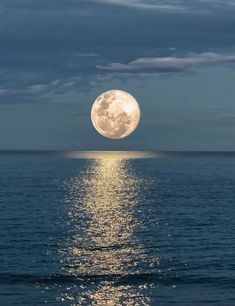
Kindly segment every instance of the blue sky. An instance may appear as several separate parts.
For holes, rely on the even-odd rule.
[[[235,150],[235,1],[231,0],[163,0],[88,0],[84,1],[74,0],[0,0],[0,149],[18,149],[131,150]],[[141,123],[135,132],[129,137],[119,140],[106,139],[97,133],[92,126],[90,119],[90,109],[94,100],[101,92],[113,88],[123,89],[131,93],[139,102],[142,113]]]

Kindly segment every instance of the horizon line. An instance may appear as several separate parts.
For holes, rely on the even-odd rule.
[[[0,149],[0,153],[56,153],[77,152],[143,152],[164,153],[235,153],[235,150],[181,150],[152,150],[101,150],[95,149],[97,150],[86,150],[66,149]]]

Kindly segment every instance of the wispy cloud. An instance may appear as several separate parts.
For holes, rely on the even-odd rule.
[[[94,5],[99,4],[113,6],[125,7],[129,7],[135,9],[157,10],[176,11],[186,11],[184,12],[193,11],[205,11],[218,10],[222,9],[231,8],[235,6],[235,0],[56,0],[58,1],[50,0],[42,0],[37,2],[30,0],[21,0],[19,4],[19,0],[1,0],[0,8],[5,9],[30,10],[35,11],[33,10],[37,9],[37,13],[41,10],[66,10],[71,9],[76,10],[76,13],[83,14],[86,10],[88,8],[94,7]]]
[[[96,0],[97,3],[102,3],[112,5],[130,7],[140,9],[149,9],[168,10],[178,10],[185,11],[187,7],[181,2],[183,1],[177,1],[166,0],[164,1],[160,0],[156,1],[152,1],[144,0],[146,1],[140,0]]]
[[[40,3],[30,0],[0,0],[2,30],[0,30],[1,47],[0,54],[0,104],[13,103],[34,103],[40,99],[50,99],[49,95],[64,93],[70,91],[87,93],[92,88],[108,82],[146,77],[147,72],[151,78],[151,72],[182,72],[189,71],[200,65],[215,64],[225,64],[234,62],[235,54],[222,54],[226,52],[234,52],[233,38],[235,34],[235,23],[234,18],[220,10],[221,6],[234,8],[235,0],[87,0],[58,0],[55,5],[55,0],[41,0]],[[218,8],[219,15],[214,15],[209,19],[200,15],[193,18],[184,18],[179,14],[159,14],[157,19],[155,13],[163,10],[168,11],[193,11],[206,8]],[[215,53],[202,53],[206,50],[214,50]],[[128,26],[135,23],[135,29]],[[65,22],[60,23],[63,17]],[[188,52],[198,52],[193,54]]]
[[[186,56],[180,57],[167,57],[145,58],[139,58],[126,64],[120,63],[110,63],[106,65],[97,65],[97,68],[103,70],[115,72],[130,72],[140,73],[147,72],[151,73],[158,72],[185,72],[191,69],[196,66],[214,64],[220,64],[235,63],[235,55],[219,54],[211,52],[195,54],[190,54]]]
[[[230,9],[235,8],[235,0],[190,0],[192,1],[186,0],[93,0],[94,2],[109,5],[116,6],[120,6],[127,7],[135,9],[154,10],[173,12],[196,13],[202,13],[219,12],[222,10],[226,10]]]
[[[211,53],[190,54],[179,57],[175,56],[169,57],[143,58],[139,58],[126,64],[120,63],[111,63],[104,65],[97,65],[95,69],[91,70],[90,73],[85,74],[84,70],[78,71],[66,71],[59,79],[55,71],[49,78],[45,79],[44,74],[39,70],[36,77],[32,78],[32,73],[30,74],[31,78],[29,82],[27,75],[23,75],[23,82],[13,80],[9,83],[3,83],[0,89],[0,104],[4,104],[8,103],[12,104],[19,103],[31,103],[34,101],[42,101],[47,99],[48,95],[55,94],[63,94],[69,91],[87,93],[90,89],[98,86],[108,81],[117,80],[146,78],[146,74],[161,73],[181,73],[190,71],[198,66],[222,64],[230,64],[235,63],[235,55],[231,54],[220,54],[209,52]]]

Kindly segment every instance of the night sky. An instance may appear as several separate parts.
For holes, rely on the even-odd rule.
[[[235,150],[235,0],[157,0],[153,1],[141,0],[0,0],[0,150],[8,149],[117,150]],[[107,139],[98,134],[93,127],[90,118],[90,110],[93,102],[100,93],[110,89],[121,89],[130,92],[139,103],[142,115],[140,124],[134,133],[128,137],[120,140]]]

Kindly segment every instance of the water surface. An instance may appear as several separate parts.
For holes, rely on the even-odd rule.
[[[103,152],[1,152],[0,158],[0,305],[39,305],[47,303],[51,305],[173,305],[235,305],[235,274],[234,269],[235,247],[234,238],[235,220],[235,153],[223,153]]]

